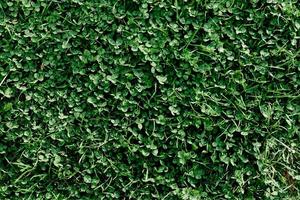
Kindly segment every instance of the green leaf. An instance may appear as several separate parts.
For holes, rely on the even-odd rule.
[[[167,82],[167,77],[165,76],[158,76],[160,75],[156,76],[156,78],[160,84],[163,84],[161,85],[165,84],[166,80]]]
[[[53,162],[54,166],[58,167],[62,167],[63,165],[61,163],[61,157],[59,155],[55,155],[54,157],[54,161]]]
[[[3,111],[8,111],[12,109],[13,108],[13,104],[11,103],[6,103],[3,108]]]
[[[13,96],[13,90],[11,88],[7,88],[4,90],[5,91],[1,93],[5,96],[5,97],[10,98]]]

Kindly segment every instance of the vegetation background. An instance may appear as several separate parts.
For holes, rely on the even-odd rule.
[[[296,0],[90,0],[4,0],[0,2],[0,199],[60,199],[163,199],[167,200],[180,199],[300,199],[300,177],[300,95],[299,89],[300,49],[300,2]]]

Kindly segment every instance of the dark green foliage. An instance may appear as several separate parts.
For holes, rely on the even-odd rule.
[[[1,0],[0,5],[0,199],[142,199],[163,199],[167,200],[186,199],[296,199],[300,198],[300,47],[300,4],[298,0],[251,0],[247,1],[173,0]]]

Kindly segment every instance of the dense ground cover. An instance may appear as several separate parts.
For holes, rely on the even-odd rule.
[[[298,0],[234,0],[223,1],[199,0],[16,0],[4,1],[0,1],[0,199],[170,199],[298,199],[300,186],[300,117],[300,74],[300,4]]]

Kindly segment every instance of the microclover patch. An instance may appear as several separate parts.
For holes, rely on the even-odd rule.
[[[300,199],[300,91],[300,50],[300,9],[298,0],[262,0],[240,1],[192,0],[188,1],[126,0],[7,0],[0,3],[0,199],[55,199],[59,200],[70,199],[163,199],[167,200],[182,199]]]

